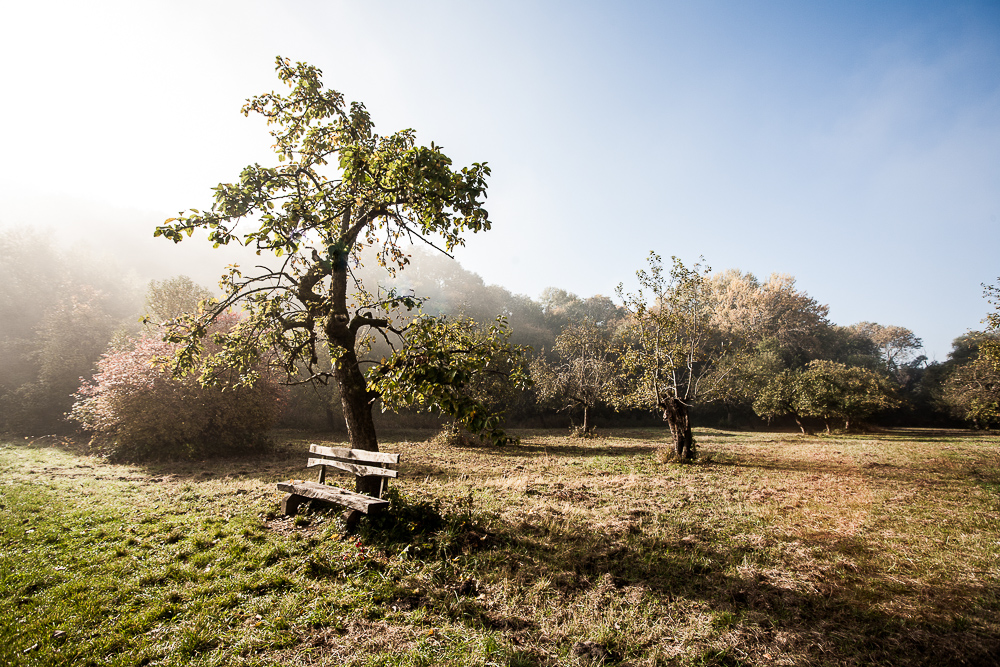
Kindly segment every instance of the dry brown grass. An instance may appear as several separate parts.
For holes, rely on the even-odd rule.
[[[512,558],[491,575],[498,585],[495,606],[502,616],[531,620],[534,635],[561,645],[581,636],[625,649],[631,664],[655,664],[664,659],[786,664],[915,664],[985,660],[998,648],[997,602],[998,562],[997,475],[1000,470],[996,437],[912,430],[883,437],[801,437],[796,435],[701,432],[702,464],[682,465],[659,462],[655,431],[614,432],[590,443],[540,432],[522,433],[523,447],[495,451],[440,449],[424,443],[408,443],[402,447],[423,491],[432,495],[473,493],[481,507],[495,512],[513,539]]]

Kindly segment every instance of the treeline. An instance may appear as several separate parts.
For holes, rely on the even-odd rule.
[[[0,292],[0,429],[8,432],[28,434],[47,434],[65,432],[71,427],[64,417],[72,406],[74,392],[80,387],[81,379],[91,376],[100,357],[119,336],[126,336],[138,330],[137,317],[143,307],[143,287],[137,279],[124,276],[108,261],[83,252],[60,250],[47,237],[29,232],[0,231],[0,279],[5,287]]]
[[[797,423],[804,430],[875,424],[994,426],[998,418],[1000,383],[995,366],[980,352],[996,342],[995,332],[972,332],[958,337],[946,362],[929,362],[920,354],[921,340],[905,327],[864,322],[842,327],[829,321],[828,308],[799,288],[790,276],[774,275],[764,279],[736,270],[701,276],[681,304],[676,277],[663,274],[663,293],[638,305],[633,295],[580,297],[559,288],[548,288],[536,300],[490,284],[445,256],[415,251],[412,263],[385,287],[419,300],[422,312],[486,323],[504,317],[513,343],[523,347],[534,386],[516,391],[488,378],[469,390],[488,394],[492,406],[516,426],[575,426],[585,432],[597,425],[656,423],[665,414],[638,377],[660,362],[642,352],[648,332],[637,324],[660,316],[663,328],[658,334],[687,345],[691,375],[679,389],[697,424],[746,428]],[[87,390],[101,377],[141,377],[140,367],[154,362],[163,331],[156,326],[194,308],[211,293],[181,276],[147,285],[121,274],[106,260],[59,249],[40,235],[0,231],[0,272],[7,288],[0,295],[0,429],[8,433],[49,434],[87,425]],[[260,374],[270,388],[253,393],[254,408],[247,413],[247,394],[238,411],[176,439],[180,448],[199,438],[215,441],[240,423],[343,430],[339,398],[333,385],[302,384],[276,389],[280,377],[270,369]],[[152,401],[134,403],[130,409],[151,412],[151,405],[175,405],[184,396],[221,414],[232,393],[210,399],[197,392],[195,378]],[[384,424],[437,425],[441,419],[412,409],[383,417]],[[380,270],[372,262],[354,267],[355,277],[375,291]],[[386,355],[389,341],[373,340],[367,355]],[[689,320],[667,317],[673,307],[698,320]],[[121,400],[136,391],[122,389]],[[66,420],[76,404],[75,421]]]
[[[921,352],[922,340],[904,326],[864,322],[843,326],[829,321],[829,308],[798,287],[793,277],[776,274],[763,279],[735,269],[700,277],[698,292],[686,296],[688,316],[696,309],[703,320],[698,342],[690,339],[691,321],[667,323],[687,330],[675,332],[689,349],[698,389],[682,387],[699,424],[743,428],[791,424],[805,431],[866,424],[989,427],[997,421],[1000,402],[1000,379],[979,356],[981,343],[997,338],[993,332],[971,332],[956,338],[947,361],[930,363]],[[444,256],[419,253],[411,265],[397,275],[394,287],[429,297],[422,307],[433,314],[453,314],[489,323],[497,314],[507,318],[513,343],[530,347],[532,389],[509,396],[506,411],[510,423],[537,426],[573,426],[585,431],[597,424],[657,423],[662,414],[651,397],[623,395],[629,391],[650,391],[625,370],[630,352],[637,346],[635,323],[640,314],[603,295],[581,297],[558,288],[547,288],[537,300],[489,284]],[[666,275],[660,304],[651,299],[646,310],[664,312],[677,287]],[[628,294],[621,294],[617,302],[628,304]]]

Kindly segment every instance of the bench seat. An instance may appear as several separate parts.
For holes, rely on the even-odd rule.
[[[389,501],[358,493],[337,487],[315,482],[293,480],[277,484],[277,489],[293,496],[284,500],[282,508],[283,513],[287,515],[294,515],[295,511],[289,512],[291,501],[294,502],[295,508],[306,499],[316,499],[337,504],[374,516],[383,510],[389,505]]]
[[[399,454],[342,448],[334,448],[312,444],[308,450],[319,457],[308,457],[307,467],[320,467],[318,482],[291,480],[277,483],[277,488],[287,494],[281,502],[282,513],[293,517],[302,503],[312,499],[345,506],[352,521],[361,513],[373,516],[385,510],[390,501],[382,499],[388,479],[398,477],[398,472],[387,465],[398,465]],[[379,477],[380,481],[377,496],[372,496],[325,484],[327,468],[344,473],[350,473],[358,477]]]

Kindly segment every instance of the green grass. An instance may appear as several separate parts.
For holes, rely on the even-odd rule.
[[[634,429],[583,440],[543,431],[521,432],[522,445],[503,448],[448,448],[417,432],[389,434],[382,448],[403,454],[391,516],[346,536],[337,512],[312,507],[294,520],[278,516],[277,480],[304,476],[307,436],[279,433],[282,445],[270,458],[133,466],[111,465],[81,453],[71,441],[7,441],[0,450],[0,665],[584,665],[593,661],[582,642],[597,644],[610,665],[901,665],[994,664],[1000,651],[1000,439],[988,434],[903,429],[875,435],[812,437],[703,430],[696,433],[702,459],[691,465],[668,462],[657,429]]]

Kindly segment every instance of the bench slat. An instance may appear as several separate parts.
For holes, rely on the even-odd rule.
[[[335,448],[311,444],[309,449],[310,453],[318,454],[323,456],[367,462],[379,463],[398,464],[400,455],[397,453],[374,452],[362,450],[345,448]]]
[[[336,487],[318,484],[314,482],[294,482],[279,482],[276,487],[281,491],[305,497],[331,502],[355,509],[370,515],[373,515],[383,510],[388,505],[389,501],[376,498]]]
[[[361,476],[379,476],[397,478],[399,473],[395,470],[355,464],[328,459],[308,458],[307,467],[314,467],[319,465],[323,465],[333,467]]]

